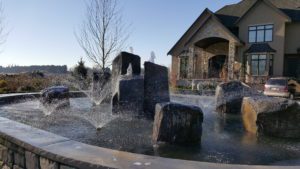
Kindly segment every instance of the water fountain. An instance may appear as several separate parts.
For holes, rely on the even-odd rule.
[[[298,139],[272,137],[265,135],[258,135],[246,131],[241,114],[219,113],[215,111],[217,103],[214,97],[202,96],[169,95],[168,85],[165,85],[167,69],[152,63],[145,62],[145,74],[141,74],[140,60],[138,56],[122,52],[114,61],[110,86],[111,90],[106,89],[106,93],[112,93],[112,104],[104,103],[97,105],[88,98],[70,98],[70,108],[55,110],[46,117],[38,100],[34,100],[0,106],[0,116],[24,123],[74,140],[96,146],[142,154],[172,158],[205,162],[256,165],[299,165],[300,153],[300,143]],[[191,139],[200,144],[182,144],[182,138],[190,138],[196,136]],[[108,160],[118,162],[118,156],[123,153],[114,151],[114,158]],[[153,146],[156,141],[163,141],[164,143]],[[137,160],[133,165],[145,165]],[[83,151],[80,146],[73,148]],[[153,125],[158,132],[153,132]],[[189,166],[189,161],[183,163]],[[196,111],[203,113],[192,114]],[[175,164],[181,165],[174,160]],[[95,89],[100,87],[94,85]],[[167,136],[160,135],[165,133]],[[194,119],[195,123],[191,123]]]

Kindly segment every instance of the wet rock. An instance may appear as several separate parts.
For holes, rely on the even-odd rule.
[[[141,115],[143,111],[144,93],[144,81],[143,77],[139,76],[129,77],[124,76],[118,83],[117,87],[117,91],[114,95],[113,99],[112,100],[113,110],[112,110],[114,114],[126,114],[130,113],[130,114],[134,113],[133,115],[137,116]]]
[[[140,75],[141,71],[141,64],[140,57],[136,55],[129,53],[125,52],[121,52],[113,61],[112,67],[113,71],[113,73],[112,71],[113,76],[125,75],[127,74],[127,70],[130,64],[132,65],[132,74],[136,75]]]
[[[153,126],[153,133],[152,138],[154,143],[160,142],[165,142],[173,144],[184,145],[198,145],[201,141],[203,115],[202,111],[199,107],[183,105],[181,104],[173,103],[167,102],[169,103],[161,103],[156,105],[156,111],[155,118]]]
[[[248,132],[254,133],[258,133],[267,135],[272,136],[286,138],[300,138],[300,106],[295,102],[287,99],[281,98],[274,98],[263,96],[259,97],[247,97],[243,99],[242,109],[242,113],[243,121],[245,128]]]
[[[145,68],[145,73],[144,77],[145,81],[144,92],[145,99],[144,100],[144,111],[149,118],[153,119],[155,114],[155,105],[158,103],[168,102],[170,101],[169,90],[168,73],[168,69],[166,67],[162,66],[149,62],[145,62],[144,66]]]
[[[241,107],[244,96],[245,97],[253,96],[262,95],[256,91],[245,84],[239,81],[229,81],[231,82],[221,83],[221,84],[217,86],[216,93],[216,111],[222,113],[235,114],[239,114],[241,111]]]
[[[144,88],[144,80],[142,76],[140,76],[141,71],[140,62],[140,58],[139,56],[124,52],[122,52],[113,60],[112,69],[112,79],[111,83],[112,97],[112,112],[115,114],[135,113],[135,115],[140,115],[143,110]]]
[[[52,104],[64,104],[61,106],[69,106],[69,88],[64,86],[54,86],[44,89],[41,93],[41,103],[45,104],[43,105]]]
[[[136,55],[131,54],[126,52],[122,52],[113,60],[112,67],[112,82],[111,80],[112,86],[112,90],[113,96],[116,91],[114,90],[117,90],[115,85],[118,83],[120,76],[125,75],[127,74],[127,70],[131,64],[132,70],[132,74],[135,75],[140,75],[141,71],[141,66],[140,57]]]

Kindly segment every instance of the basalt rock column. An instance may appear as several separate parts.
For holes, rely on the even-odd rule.
[[[242,114],[244,126],[247,131],[255,134],[257,133],[266,135],[271,136],[286,138],[300,138],[300,108],[299,104],[293,101],[287,99],[281,98],[274,98],[263,96],[258,97],[247,97],[243,99],[242,110]]]
[[[203,114],[202,110],[198,107],[185,105],[174,103],[161,103],[156,105],[156,111],[155,118],[153,126],[153,132],[152,139],[154,143],[160,142],[164,142],[172,144],[185,145],[197,145],[201,143],[202,126],[203,118]]]
[[[140,75],[141,71],[140,62],[140,58],[139,56],[124,52],[122,52],[114,59],[112,67],[113,67],[112,72],[112,91],[113,95],[112,102],[112,112],[115,114],[128,114],[128,112],[133,113],[137,116],[141,115],[143,110],[144,94],[144,78]]]
[[[239,81],[229,81],[231,82],[221,83],[221,84],[217,86],[216,93],[216,111],[221,113],[236,114],[240,114],[241,110],[242,102],[244,97],[254,96],[261,95],[260,93]]]
[[[145,62],[144,66],[145,70],[144,81],[144,111],[147,117],[151,119],[153,119],[155,114],[155,107],[157,103],[169,102],[170,101],[169,88],[168,73],[168,69],[166,67],[162,66],[149,62]]]

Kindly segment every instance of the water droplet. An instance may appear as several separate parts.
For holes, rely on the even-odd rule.
[[[134,165],[135,165],[139,166],[143,164],[140,162],[135,162]]]
[[[145,166],[148,166],[152,164],[149,162],[144,163]]]

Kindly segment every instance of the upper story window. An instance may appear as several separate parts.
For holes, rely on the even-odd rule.
[[[250,26],[249,29],[249,43],[267,42],[269,42],[273,41],[273,25],[260,25],[256,26]]]

